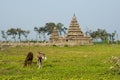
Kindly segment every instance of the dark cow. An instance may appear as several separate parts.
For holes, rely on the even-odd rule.
[[[26,58],[24,62],[24,67],[31,65],[33,58],[33,53],[31,52],[29,52],[26,57]]]

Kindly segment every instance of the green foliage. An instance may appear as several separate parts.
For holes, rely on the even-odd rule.
[[[89,46],[83,46],[65,47],[60,47],[40,46],[34,46],[26,47],[28,46],[20,47],[18,46],[14,48],[8,48],[10,49],[0,51],[0,80],[118,80],[120,79],[120,75],[116,73],[112,74],[114,73],[108,69],[112,65],[106,61],[112,56],[120,56],[120,45],[114,45],[100,44],[102,45],[95,44],[97,45]],[[40,51],[46,54],[47,58],[47,61],[43,61],[43,65],[42,69],[38,69],[36,63],[35,55],[37,51]],[[33,64],[31,66],[24,68],[23,67],[23,63],[27,54],[31,50],[34,54]]]
[[[109,33],[104,29],[98,29],[95,31],[93,31],[89,30],[91,31],[86,31],[87,36],[89,34],[93,39],[94,40],[101,39],[102,42],[106,42],[109,43],[109,42],[113,43],[115,39],[115,37],[116,35],[118,39],[118,35],[115,34],[118,32],[114,31],[113,33]]]
[[[58,23],[56,24],[52,22],[48,23],[46,23],[45,28],[47,31],[48,35],[50,35],[53,31],[54,27],[57,27],[58,30],[60,35],[61,35],[63,34],[61,33],[66,34],[66,32],[67,28],[62,26],[64,25],[62,23]]]
[[[13,38],[15,42],[16,40],[17,30],[15,28],[11,28],[7,30],[7,34],[12,36],[12,40]]]
[[[7,43],[7,39],[8,37],[7,32],[3,31],[1,31],[2,37],[3,38],[4,38]]]
[[[13,38],[15,42],[16,41],[16,37],[18,34],[18,38],[20,42],[21,40],[21,36],[23,35],[26,39],[27,42],[28,33],[29,35],[30,31],[26,30],[28,31],[24,30],[23,30],[20,28],[15,29],[17,28],[11,28],[9,29],[8,29],[6,33],[8,35],[3,34],[3,31],[2,34],[4,37],[3,38],[10,36],[12,36],[12,40]]]

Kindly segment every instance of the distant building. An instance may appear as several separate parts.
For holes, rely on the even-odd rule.
[[[50,36],[50,44],[55,45],[91,45],[92,43],[92,38],[89,36],[85,36],[83,32],[81,30],[78,23],[75,14],[72,18],[68,31],[67,36],[63,37],[62,37],[59,35],[57,27],[54,27],[54,29],[51,35]]]

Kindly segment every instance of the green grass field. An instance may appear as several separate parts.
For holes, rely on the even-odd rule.
[[[100,45],[86,46],[67,47],[54,47],[50,46],[42,47],[37,46],[25,47],[17,47],[11,48],[4,50],[0,51],[0,80],[120,80],[120,75],[116,72],[113,71],[113,73],[109,68],[114,64],[109,63],[109,60],[111,56],[116,56],[120,57],[120,45],[112,45],[98,44]],[[40,69],[37,68],[36,62],[35,55],[37,51],[41,51],[46,54],[47,58],[47,61],[43,61],[43,67]],[[27,54],[30,50],[31,51],[34,53],[34,58],[33,63],[31,66],[24,68],[23,67],[23,63]]]

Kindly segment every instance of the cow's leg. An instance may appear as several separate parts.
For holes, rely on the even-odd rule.
[[[39,59],[37,59],[37,65],[39,65]]]
[[[41,68],[41,65],[40,62],[38,68]]]
[[[39,67],[37,68],[42,68],[42,58],[40,58],[39,61]]]
[[[42,66],[40,62],[39,63],[38,68],[42,68]]]

